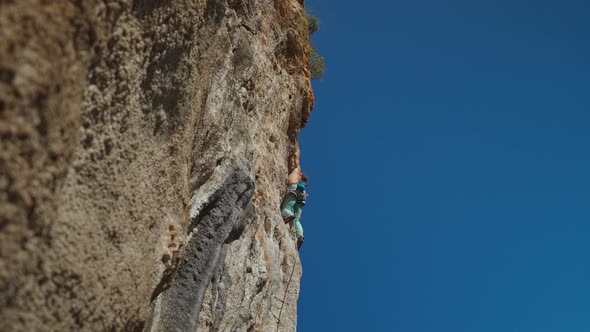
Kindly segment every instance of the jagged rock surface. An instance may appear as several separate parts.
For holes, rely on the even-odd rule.
[[[296,331],[296,307],[301,266],[287,225],[282,222],[278,211],[298,134],[309,117],[313,102],[306,62],[308,43],[307,19],[301,3],[295,0],[77,1],[22,1],[0,1],[0,318],[4,331],[275,331],[282,298],[293,266],[295,271],[281,318],[280,331]]]

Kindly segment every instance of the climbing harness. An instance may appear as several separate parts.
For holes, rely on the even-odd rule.
[[[290,275],[289,280],[285,289],[285,291],[283,299],[281,302],[281,306],[277,322],[277,332],[279,331],[279,329],[281,321],[281,317],[284,305],[286,300],[287,294],[290,284],[291,283],[295,268],[295,261],[293,264],[292,270]],[[295,245],[297,245],[297,241],[296,234],[294,237],[295,241]]]
[[[288,194],[293,194],[296,198],[298,204],[305,205],[305,201],[307,195],[305,191],[306,190],[306,186],[304,182],[299,182],[299,183],[291,185],[287,188],[286,196],[290,195]]]

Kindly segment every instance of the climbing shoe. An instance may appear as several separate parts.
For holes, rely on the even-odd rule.
[[[298,237],[297,240],[297,249],[299,250],[302,245],[304,241],[304,238],[302,237]]]

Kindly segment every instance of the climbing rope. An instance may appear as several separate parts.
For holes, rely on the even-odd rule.
[[[296,264],[295,263],[297,262],[294,261],[292,269],[289,280],[287,284],[282,302],[278,318],[277,323],[277,332],[279,331],[279,329],[281,321],[281,317],[283,309],[286,299],[287,294],[294,272]],[[297,247],[297,238],[295,233],[294,235],[295,243],[295,247]]]

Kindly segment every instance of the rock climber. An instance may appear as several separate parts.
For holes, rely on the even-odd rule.
[[[307,195],[306,191],[307,183],[307,177],[302,173],[299,161],[300,159],[300,151],[298,147],[295,154],[295,169],[289,174],[287,191],[281,205],[281,211],[282,217],[285,223],[292,222],[295,230],[297,241],[297,245],[298,249],[302,246],[304,238],[303,235],[303,229],[300,220],[302,211]]]

